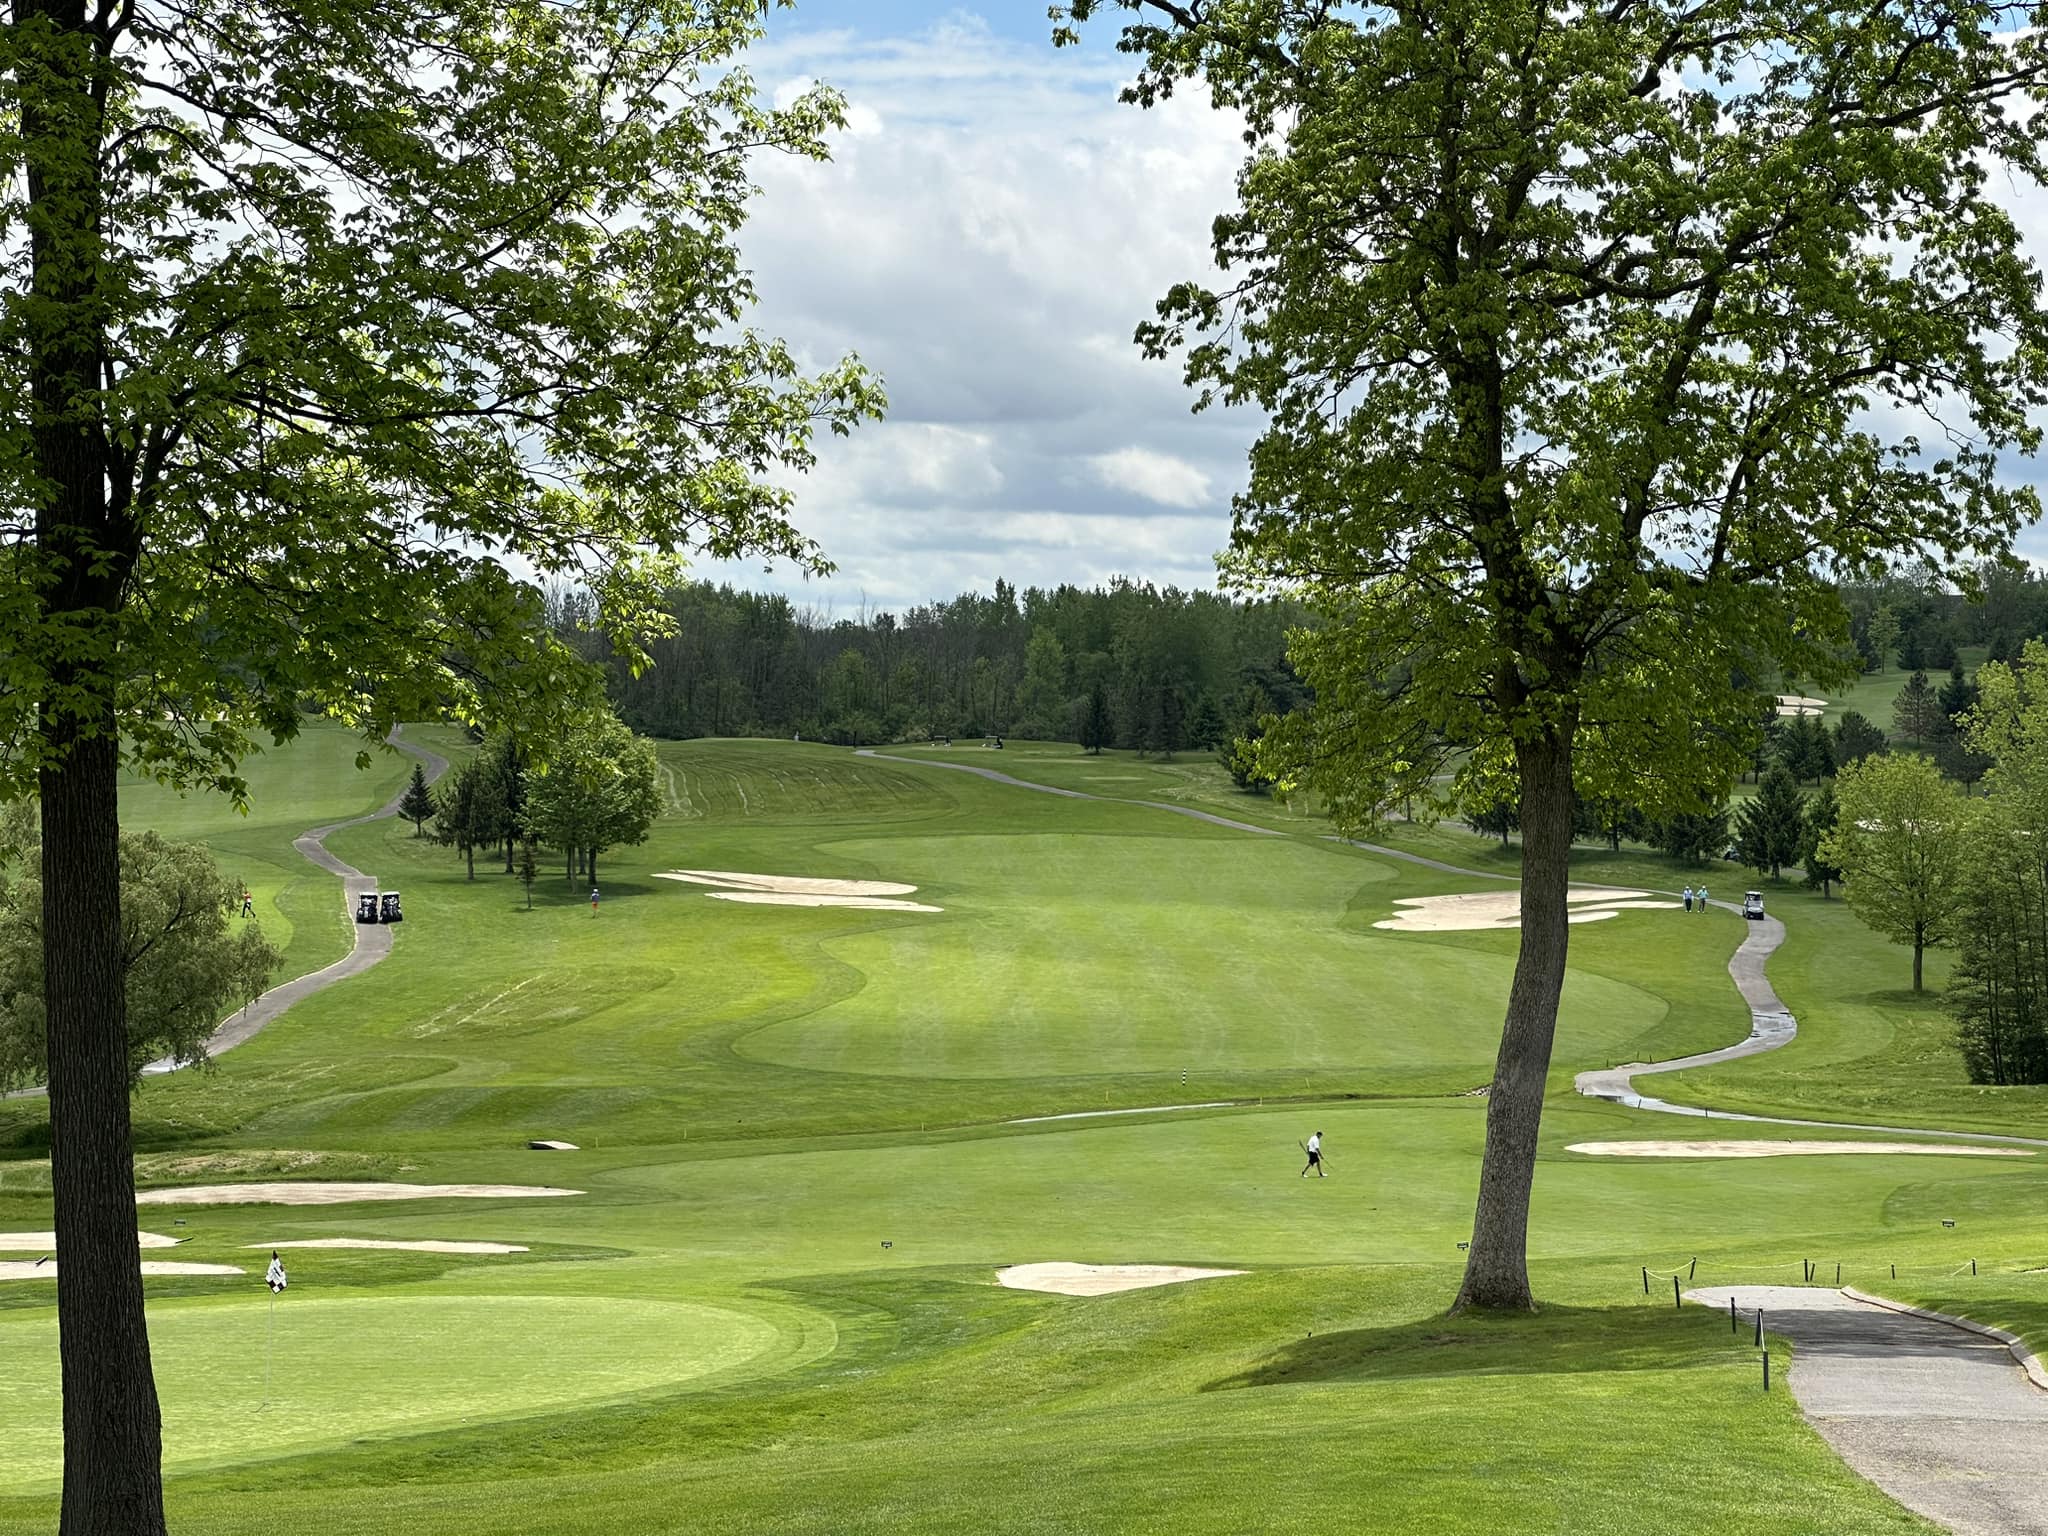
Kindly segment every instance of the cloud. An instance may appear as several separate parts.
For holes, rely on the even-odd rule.
[[[1204,506],[1211,502],[1211,477],[1200,469],[1172,455],[1138,447],[1128,447],[1111,453],[1094,455],[1088,460],[1099,482],[1165,507],[1187,508]]]
[[[1212,554],[1228,541],[1228,493],[1239,482],[1256,421],[1243,411],[1192,415],[1176,366],[1141,359],[1131,335],[1171,283],[1210,276],[1209,223],[1229,201],[1242,150],[1237,121],[1187,93],[1149,112],[1115,100],[1130,63],[1106,52],[1060,52],[1004,38],[958,14],[916,35],[880,38],[844,30],[778,30],[747,62],[765,91],[784,101],[819,79],[847,95],[853,124],[835,138],[830,163],[768,158],[754,167],[762,192],[741,243],[763,299],[755,323],[784,338],[814,367],[855,351],[887,381],[889,422],[820,444],[818,468],[795,481],[799,523],[841,566],[838,575],[801,590],[789,571],[710,567],[704,575],[788,589],[825,603],[903,605],[1006,579],[1019,586],[1098,581],[1117,574],[1187,586],[1213,586]]]

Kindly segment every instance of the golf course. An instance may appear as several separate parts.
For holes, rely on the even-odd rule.
[[[787,741],[661,742],[665,810],[645,844],[607,853],[601,901],[544,867],[531,892],[486,856],[476,869],[394,816],[332,832],[327,851],[404,895],[406,919],[383,963],[305,998],[208,1068],[147,1077],[134,1099],[143,1230],[174,1242],[143,1258],[237,1273],[153,1273],[147,1281],[171,1523],[183,1533],[382,1532],[1500,1531],[1861,1533],[1936,1529],[1850,1470],[1761,1372],[1750,1330],[1672,1290],[1835,1281],[2048,1338],[2048,1169],[2038,1155],[1601,1156],[1571,1148],[1616,1140],[1881,1141],[1883,1136],[1645,1114],[1575,1093],[1575,1073],[1714,1050],[1750,1033],[1728,961],[1751,927],[1732,910],[1679,911],[1672,894],[1698,872],[1652,855],[1580,849],[1573,880],[1639,893],[1574,926],[1530,1226],[1537,1315],[1448,1317],[1471,1221],[1494,1052],[1518,936],[1509,927],[1382,926],[1439,898],[1512,890],[1513,852],[1452,827],[1394,829],[1384,851],[1341,843],[1299,808],[1236,792],[1213,767],[1031,744],[856,751]],[[1832,901],[1788,884],[1765,890],[1786,935],[1768,973],[1799,1029],[1780,1050],[1654,1080],[1661,1098],[1745,1114],[2038,1136],[2043,1090],[1968,1085],[1933,996],[1909,993],[1907,962]],[[292,851],[300,832],[375,811],[403,788],[414,761],[318,724],[248,767],[252,813],[131,781],[122,820],[208,844],[285,957],[277,981],[326,967],[353,942],[339,882]],[[51,1227],[47,1112],[36,1097],[0,1102],[0,1204],[1,1286],[0,1533],[53,1529],[61,1450],[55,1288],[35,1241]],[[1177,1265],[1239,1273],[1093,1296],[999,1284],[1009,1266]],[[415,725],[399,740],[458,761],[474,748],[454,730]],[[844,880],[903,890],[874,906],[807,903]],[[1323,1132],[1328,1178],[1299,1178],[1309,1133]],[[290,1268],[281,1296],[262,1283],[273,1248]],[[1719,900],[1741,896],[1734,867],[1710,869]]]

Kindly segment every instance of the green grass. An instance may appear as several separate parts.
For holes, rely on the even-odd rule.
[[[187,1533],[465,1529],[494,1532],[1217,1531],[1909,1532],[1929,1529],[1844,1469],[1712,1313],[1642,1294],[1639,1273],[1696,1260],[1699,1284],[1791,1278],[1813,1257],[1876,1289],[1941,1288],[1975,1256],[1977,1303],[2035,1327],[2047,1302],[2048,1170],[2040,1159],[1827,1158],[1626,1162],[1571,1153],[1575,1141],[1698,1133],[1572,1094],[1575,1069],[1707,1049],[1747,1032],[1724,966],[1745,925],[1731,915],[1636,912],[1576,929],[1531,1219],[1540,1315],[1446,1321],[1483,1148],[1486,1081],[1517,940],[1513,933],[1393,934],[1372,927],[1396,899],[1476,885],[1332,842],[1313,821],[1261,838],[1129,802],[1164,798],[1236,815],[1234,793],[1200,771],[1024,750],[951,756],[1113,797],[1088,803],[804,744],[696,742],[662,747],[671,807],[646,847],[607,854],[600,916],[557,871],[533,893],[387,822],[335,834],[332,849],[406,892],[408,919],[386,964],[305,1003],[207,1074],[150,1081],[135,1102],[145,1183],[303,1175],[566,1184],[577,1197],[296,1208],[147,1208],[145,1225],[186,1239],[177,1257],[250,1265],[247,1278],[151,1280],[152,1326],[166,1406],[174,1528]],[[1817,896],[1771,891],[1794,936],[1775,975],[1803,1023],[1798,1047],[1663,1086],[1848,1112],[1863,1096],[1935,1119],[1965,1105],[1912,1005],[1881,989],[1904,962]],[[49,1529],[56,1464],[54,1327],[47,1281],[0,1284],[0,1534]],[[285,873],[292,834],[386,799],[407,767],[351,778],[346,740],[316,736],[278,756],[248,821],[138,793],[127,807]],[[941,914],[739,906],[653,876],[676,866],[906,880]],[[1202,1263],[1252,1274],[1152,1292],[1078,1300],[997,1288],[998,1265],[1047,1259]],[[533,1249],[501,1258],[304,1249],[278,1308],[273,1407],[255,1412],[268,1304],[257,1244],[319,1236],[491,1239]],[[1,1230],[48,1224],[40,1104],[0,1103]],[[1587,849],[1579,876],[1668,890],[1697,872]],[[1461,830],[1405,828],[1401,845],[1501,874],[1513,864]],[[1017,1117],[1212,1101],[1231,1108],[1012,1125]],[[1301,1181],[1298,1137],[1325,1130],[1334,1178]],[[2031,1100],[1979,1102],[1984,1119],[2023,1124]],[[535,1135],[578,1141],[574,1155],[523,1151]]]

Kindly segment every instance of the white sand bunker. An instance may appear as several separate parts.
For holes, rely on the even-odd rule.
[[[1807,696],[1779,695],[1776,699],[1776,712],[1780,717],[1817,716],[1824,712],[1828,701]]]
[[[246,1270],[236,1266],[165,1261],[141,1261],[140,1272],[145,1276],[216,1276],[245,1274]],[[0,1262],[0,1281],[46,1278],[55,1278],[59,1265],[52,1260],[39,1265],[30,1261],[14,1261]]]
[[[1394,904],[1403,911],[1374,924],[1375,928],[1409,932],[1439,932],[1519,928],[1521,897],[1518,887],[1501,890],[1430,897],[1397,899]],[[1566,895],[1571,906],[1568,921],[1575,924],[1611,918],[1624,910],[1659,910],[1677,908],[1678,902],[1653,899],[1644,891],[1571,888]]]
[[[1067,1262],[1047,1262],[1012,1266],[997,1271],[998,1282],[1005,1287],[1078,1296],[1092,1296],[1246,1273],[1242,1270],[1197,1268],[1185,1266],[1136,1264],[1099,1265]]]
[[[1909,1142],[1786,1140],[1672,1140],[1591,1142],[1568,1145],[1567,1151],[1596,1156],[1666,1158],[1745,1158],[1812,1155],[1910,1155],[2000,1157],[2030,1157],[2035,1154],[2023,1149]]]
[[[753,904],[810,907],[831,907],[920,912],[941,912],[941,907],[895,899],[916,892],[917,886],[894,882],[812,877],[776,876],[723,871],[681,870],[657,873],[657,878],[718,888],[707,893],[718,899]]]
[[[909,895],[917,891],[915,885],[892,882],[810,877],[779,876],[705,870],[678,870],[658,874],[657,878],[730,889],[789,894],[884,897]]]
[[[939,912],[944,909],[932,905],[889,898],[815,895],[786,893],[716,891],[709,894],[715,899],[754,904],[821,908],[828,907],[917,912]]]
[[[180,1187],[142,1191],[136,1195],[137,1205],[215,1205],[238,1204],[318,1205],[358,1202],[453,1198],[471,1199],[574,1196],[584,1191],[556,1187],[480,1184],[418,1184],[383,1182],[343,1182],[289,1181]]]
[[[452,1241],[430,1240],[411,1241],[352,1238],[326,1238],[249,1244],[244,1247],[265,1250],[292,1249],[358,1249],[412,1251],[451,1254],[509,1254],[530,1252],[528,1247],[480,1241]]]
[[[55,1232],[0,1232],[0,1252],[15,1251],[26,1251],[42,1253],[53,1251],[56,1244]],[[180,1239],[147,1232],[138,1232],[139,1247],[146,1249],[158,1249],[176,1247]]]

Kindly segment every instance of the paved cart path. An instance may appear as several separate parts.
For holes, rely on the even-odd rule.
[[[324,968],[277,985],[221,1023],[205,1046],[212,1057],[246,1042],[299,1001],[378,964],[391,952],[394,934],[383,924],[355,924],[354,916],[357,894],[377,890],[377,879],[338,859],[324,847],[324,838],[338,830],[396,816],[409,783],[380,808],[364,815],[309,830],[294,840],[294,848],[307,860],[342,879],[344,910],[352,925],[353,947],[348,954]],[[401,739],[401,727],[386,738],[394,747],[424,764],[428,783],[436,782],[449,767],[447,758]],[[177,1069],[177,1062],[163,1057],[144,1066],[144,1074],[160,1075]]]
[[[1909,1508],[1965,1536],[2048,1536],[2048,1393],[2035,1388],[2004,1343],[1952,1325],[1901,1314],[1824,1287],[1740,1286],[1689,1290],[1685,1298],[1724,1312],[1732,1295],[1746,1329],[1762,1306],[1766,1332],[1791,1337],[1796,1347],[1789,1369],[1789,1388],[1805,1417],[1854,1470]]]

